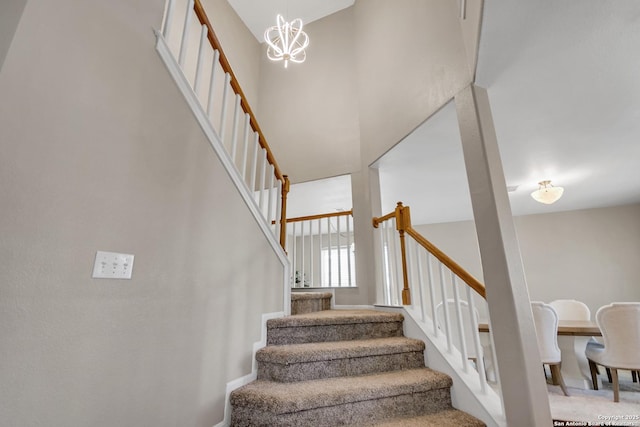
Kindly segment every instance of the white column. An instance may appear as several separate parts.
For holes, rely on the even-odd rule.
[[[552,424],[546,385],[541,371],[542,365],[538,349],[527,286],[507,192],[505,180],[486,89],[471,85],[459,93],[455,98],[464,156],[487,294],[487,298],[493,331],[507,424],[511,426],[533,427]]]

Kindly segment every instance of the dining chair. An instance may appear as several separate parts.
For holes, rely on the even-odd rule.
[[[612,384],[614,396],[614,402],[619,402],[619,392],[618,369],[629,370],[637,373],[640,369],[640,301],[631,303],[614,303],[601,307],[596,314],[596,321],[603,334],[604,345],[588,345],[585,352],[591,372],[591,377],[594,390],[598,390],[597,381],[597,364],[610,369],[612,378]]]
[[[543,365],[549,365],[551,372],[553,385],[559,385],[565,396],[569,396],[561,372],[561,352],[559,348],[557,340],[558,316],[553,307],[542,302],[531,302],[531,304],[539,351]]]
[[[550,302],[549,305],[553,307],[557,314],[559,321],[591,321],[591,312],[588,306],[583,302],[573,299],[559,299]],[[573,350],[580,373],[587,382],[590,377],[590,371],[587,359],[585,355],[586,346],[590,343],[596,343],[599,341],[594,337],[589,337],[575,336],[573,339]]]
[[[585,320],[587,321],[591,320],[591,313],[589,307],[584,303],[580,301],[572,299],[560,299],[550,302],[549,304],[557,313],[559,320]]]

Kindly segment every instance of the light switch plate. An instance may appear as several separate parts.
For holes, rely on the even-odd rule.
[[[94,266],[92,278],[131,279],[134,259],[134,255],[100,251],[97,251]]]

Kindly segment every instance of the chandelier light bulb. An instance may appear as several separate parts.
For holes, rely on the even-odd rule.
[[[302,20],[299,18],[289,22],[285,21],[281,14],[277,14],[277,25],[268,28],[264,34],[264,38],[267,45],[267,55],[270,60],[275,61],[283,61],[286,69],[289,62],[300,63],[304,62],[306,58],[306,54],[305,50],[309,43],[309,39],[306,33],[302,30],[303,26]]]
[[[551,185],[551,180],[545,180],[538,183],[539,189],[531,193],[531,197],[535,200],[541,203],[546,204],[551,204],[555,202],[560,199],[563,194],[564,189],[562,187],[558,187]]]

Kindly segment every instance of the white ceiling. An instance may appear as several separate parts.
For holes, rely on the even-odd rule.
[[[257,40],[261,43],[264,41],[263,36],[266,29],[276,24],[276,17],[279,13],[288,21],[298,18],[302,19],[304,25],[353,5],[355,0],[228,0],[229,3],[247,26]]]
[[[551,2],[532,2],[525,0],[486,0],[485,5],[477,71],[476,83],[488,90],[507,186],[519,186],[510,196],[513,215],[522,215],[609,206],[640,202],[640,36],[640,2],[633,0],[604,1],[598,0],[567,0]],[[392,209],[397,198],[412,206],[412,217],[417,224],[471,219],[472,215],[454,106],[451,102],[381,159],[379,165],[382,178],[384,210]],[[545,179],[565,188],[564,197],[552,205],[541,205],[530,197],[538,182]],[[403,157],[414,162],[411,171],[399,164]],[[414,185],[404,189],[398,179],[403,176]]]
[[[640,0],[570,0],[539,2],[527,0],[485,0],[476,82],[488,90],[507,183],[519,188],[509,196],[514,215],[521,215],[608,206],[640,202],[640,18]],[[399,199],[410,205],[415,224],[471,219],[472,215],[454,106],[447,105],[378,161],[382,184],[383,211],[390,211]],[[553,205],[541,205],[528,196],[544,178],[566,189],[563,198]],[[264,2],[245,0],[228,0],[233,4],[256,5]],[[305,7],[326,4],[326,0],[304,0]],[[248,24],[250,14],[238,13]],[[260,12],[269,17],[275,12]],[[322,197],[310,197],[311,202]]]

